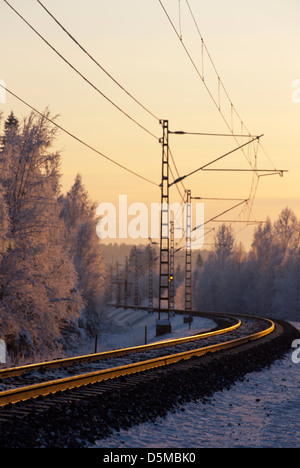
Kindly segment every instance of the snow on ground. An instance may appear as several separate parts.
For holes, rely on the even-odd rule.
[[[98,334],[97,345],[98,352],[101,352],[116,349],[137,346],[145,344],[145,327],[147,327],[147,343],[169,339],[173,339],[195,334],[210,330],[216,327],[216,323],[212,320],[208,318],[195,317],[189,330],[189,324],[183,324],[183,315],[171,316],[170,320],[172,325],[172,333],[164,335],[160,337],[156,337],[156,323],[158,316],[158,312],[149,313],[143,310],[136,311],[132,309],[110,309],[107,314],[107,318]],[[93,343],[88,343],[88,349],[81,352],[93,352]],[[160,319],[165,319],[168,314],[162,313]]]
[[[238,382],[231,389],[216,393],[204,403],[200,402],[195,402],[184,405],[174,413],[169,413],[165,419],[159,419],[154,423],[145,423],[127,430],[123,430],[106,439],[99,441],[92,447],[101,448],[195,448],[241,447],[260,448],[266,447],[275,448],[299,448],[300,441],[300,365],[292,362],[292,347],[290,352],[283,359],[275,362],[270,368],[260,372],[248,374],[243,382]]]

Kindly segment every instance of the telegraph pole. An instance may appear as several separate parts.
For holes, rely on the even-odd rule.
[[[120,286],[119,269],[119,264],[120,263],[116,262],[116,293],[117,305],[119,308],[121,301],[121,295]]]
[[[113,303],[114,293],[114,279],[113,268],[113,264],[111,264],[110,269],[110,282],[109,299],[111,303]]]
[[[125,262],[125,271],[124,288],[124,306],[127,307],[128,303],[128,258],[126,255]]]
[[[169,249],[170,245],[169,232],[170,228],[169,195],[169,124],[168,120],[159,121],[161,122],[163,129],[163,136],[160,140],[162,147],[162,172],[161,195],[161,212],[160,235],[160,264],[159,287],[159,317],[156,326],[156,334],[160,335],[171,331],[170,314],[170,253]],[[161,319],[161,315],[163,312],[167,313],[167,320],[162,322]]]
[[[139,302],[138,283],[138,265],[137,250],[135,245],[134,248],[134,252],[135,270],[134,268],[135,274],[135,291],[134,302],[134,306],[135,310],[138,310]]]

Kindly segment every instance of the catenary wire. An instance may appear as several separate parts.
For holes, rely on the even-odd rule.
[[[48,14],[58,25],[70,38],[96,65],[122,90],[142,108],[149,114],[157,120],[159,120],[159,118],[130,93],[99,63],[99,61],[94,58],[79,42],[62,24],[45,6],[40,0],[36,0],[40,5]]]
[[[186,53],[193,66],[211,98],[218,110],[227,127],[230,131],[237,142],[237,138],[234,134],[233,125],[233,115],[234,111],[240,121],[242,132],[243,133],[244,128],[248,133],[248,130],[238,113],[230,98],[230,97],[220,77],[202,36],[188,0],[186,2],[191,14],[192,18],[200,36],[202,47],[202,75],[183,40],[182,33],[179,34],[175,26],[161,0],[158,0],[166,16]],[[212,93],[205,80],[204,73],[204,51],[206,52],[209,59],[218,78],[219,103],[217,102]],[[251,160],[251,156],[246,154],[242,148],[242,151],[250,166],[253,170],[253,178],[250,190],[249,199],[249,203],[247,203],[246,207],[249,212],[248,221],[250,218],[258,185],[259,177],[255,171],[256,165],[256,155],[254,166]],[[220,97],[221,85],[231,106],[231,127],[221,108],[220,101]],[[276,169],[265,149],[258,140],[258,143],[271,164],[276,173],[282,175],[281,171],[276,171]]]
[[[217,108],[225,123],[229,130],[233,133],[229,123],[227,121],[226,117],[225,117],[212,93],[205,81],[204,78],[195,62],[190,53],[182,38],[179,34],[175,26],[166,9],[161,0],[158,0],[165,14],[181,44],[185,51],[195,70],[201,80],[213,102]],[[244,152],[243,153],[251,167],[252,167],[252,165],[251,161]],[[204,45],[203,38],[202,39],[202,45]],[[233,137],[237,140],[233,134]]]
[[[231,104],[233,109],[237,116],[240,121],[242,128],[244,128],[248,133],[250,137],[250,133],[248,129],[241,118],[236,108],[232,103],[231,99],[227,90],[223,82],[220,77],[219,73],[213,60],[209,51],[202,35],[196,19],[189,2],[189,0],[185,0],[187,5],[194,23],[204,48],[215,72],[218,77],[218,82],[222,87],[228,100]],[[276,171],[276,169],[271,159],[264,148],[261,142],[259,142],[262,150],[272,166],[275,171]],[[242,138],[242,135],[235,135],[237,136],[241,136]]]
[[[0,87],[4,88],[7,92],[29,108],[36,113],[47,120],[51,124],[71,137],[100,156],[121,168],[126,171],[138,177],[143,180],[152,184],[158,187],[160,185],[151,180],[132,170],[111,158],[106,155],[84,141],[48,117],[24,100],[17,95],[6,87],[4,87],[0,82]]]
[[[136,120],[132,117],[125,111],[122,109],[107,96],[96,86],[87,78],[73,65],[53,46],[17,11],[7,0],[3,0],[19,17],[24,22],[29,26],[29,28],[37,34],[59,57],[74,71],[87,83],[94,89],[111,104],[129,119],[143,130],[153,137],[157,140],[160,139],[150,131]]]

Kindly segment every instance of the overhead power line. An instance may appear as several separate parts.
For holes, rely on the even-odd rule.
[[[179,41],[197,74],[207,91],[214,104],[218,110],[224,122],[238,144],[238,138],[243,138],[243,133],[250,133],[233,104],[228,92],[224,85],[222,80],[214,63],[201,33],[194,14],[190,5],[189,0],[185,1],[199,35],[201,45],[202,65],[201,71],[196,62],[193,58],[184,40],[182,33],[181,17],[179,24],[179,32],[163,4],[162,0],[158,0]],[[242,151],[252,170],[253,174],[249,197],[249,201],[243,210],[245,209],[249,212],[248,221],[250,218],[257,190],[261,175],[258,174],[257,167],[257,156],[258,148],[261,148],[263,152],[269,161],[274,171],[272,175],[279,174],[281,177],[285,171],[278,171],[259,139],[257,149],[254,148],[254,158],[248,150],[248,156],[243,148]],[[213,92],[213,88],[207,82],[205,71],[205,58],[207,57],[217,78],[217,92]],[[224,93],[225,100],[230,106],[231,117],[224,113],[224,106],[222,101]],[[271,170],[269,174],[267,173],[263,175],[271,175]],[[238,127],[240,131],[235,131]],[[237,136],[238,132],[242,136]],[[176,181],[183,180],[184,177]],[[237,123],[234,122],[237,118]]]
[[[70,38],[96,65],[122,90],[142,108],[149,114],[157,120],[159,121],[159,118],[153,113],[137,99],[120,84],[93,56],[82,46],[79,42],[62,24],[44,5],[40,0],[36,0],[40,5],[47,13],[58,25]]]
[[[231,107],[231,128],[229,123],[227,125],[230,129],[233,137],[237,137],[240,135],[233,135],[233,113],[235,113],[239,121],[242,130],[245,130],[249,135],[247,136],[251,137],[250,132],[245,124],[236,108],[233,103],[225,86],[223,81],[220,77],[220,75],[214,62],[201,32],[194,14],[190,5],[189,0],[186,0],[186,3],[191,16],[201,41],[202,47],[202,56],[204,49],[210,62],[217,77],[218,81],[218,105],[215,101],[215,103],[224,119],[225,120],[224,116],[222,114],[220,96],[221,89],[223,89],[225,95]],[[272,166],[275,171],[277,171],[270,157],[267,153],[260,140],[259,143],[262,150]],[[202,80],[205,81],[203,72]]]
[[[141,124],[127,113],[127,112],[122,109],[114,102],[107,96],[96,86],[87,78],[73,65],[53,46],[19,13],[7,0],[3,0],[11,9],[13,11],[21,18],[23,22],[25,22],[31,30],[35,32],[38,36],[74,71],[87,83],[95,90],[104,98],[124,115],[139,127],[157,140],[160,139]]]
[[[50,123],[63,132],[71,137],[75,140],[94,152],[105,159],[109,161],[115,165],[149,183],[156,186],[160,185],[125,166],[101,152],[78,137],[51,119],[24,100],[10,90],[6,87],[4,87],[0,82],[0,87],[4,88],[7,92],[29,108],[36,113],[45,119]]]
[[[207,84],[204,77],[204,72],[202,68],[202,74],[188,49],[184,41],[182,36],[178,33],[177,29],[172,20],[161,0],[158,0],[167,18],[173,29],[183,48],[194,68],[197,74],[201,80],[207,91],[214,104],[218,110],[226,125],[232,134],[233,137],[237,140],[238,139],[234,136],[233,127],[228,123],[227,119],[221,109],[220,105],[217,101]],[[202,36],[200,34],[202,46],[202,64],[203,62],[203,51],[206,47]],[[251,166],[253,168],[251,161],[244,152],[244,155]],[[235,110],[231,100],[229,99],[231,106],[231,111]],[[218,78],[218,82],[221,83],[219,75],[217,74]],[[215,71],[216,71],[214,64],[213,64]],[[247,130],[245,126],[243,127]]]

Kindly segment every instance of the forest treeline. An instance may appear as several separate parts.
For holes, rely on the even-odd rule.
[[[90,200],[79,175],[68,193],[62,195],[61,190],[60,154],[53,149],[57,131],[48,122],[49,113],[47,110],[44,117],[31,114],[21,122],[12,113],[4,123],[1,141],[0,158],[0,335],[6,342],[8,351],[11,355],[21,353],[25,356],[29,356],[33,353],[44,355],[52,351],[70,348],[81,338],[80,334],[89,335],[101,319],[101,308],[104,298],[104,285],[105,273],[101,248],[96,232],[96,205]]]
[[[232,313],[242,313],[289,320],[294,321],[300,321],[300,222],[292,210],[287,207],[282,210],[277,220],[273,222],[269,219],[255,230],[251,247],[249,251],[245,252],[242,246],[236,242],[230,226],[221,225],[216,233],[213,250],[204,263],[202,268],[195,270],[193,279],[194,305],[197,310],[208,310]]]
[[[138,247],[137,251],[131,246],[102,246],[96,232],[97,222],[96,205],[89,197],[79,174],[67,194],[62,194],[60,166],[62,157],[54,148],[58,131],[48,122],[49,113],[46,109],[44,117],[33,113],[19,121],[12,112],[6,121],[2,120],[0,147],[0,338],[5,340],[10,354],[29,356],[33,354],[52,355],[54,351],[72,350],[78,342],[94,336],[103,320],[107,304],[125,301],[125,283],[128,305],[137,299],[139,304],[147,306],[149,291],[149,245]],[[285,208],[275,222],[268,220],[256,229],[250,251],[246,252],[236,240],[230,226],[221,225],[216,234],[212,252],[193,253],[193,305],[197,310],[254,314],[300,321],[300,222],[290,208]],[[175,258],[175,307],[184,308],[184,258]],[[152,246],[152,276],[154,296],[157,295],[159,275],[158,246]],[[127,256],[127,274],[125,267]]]

